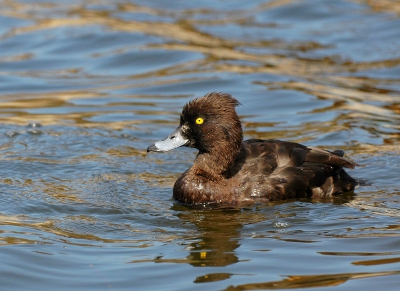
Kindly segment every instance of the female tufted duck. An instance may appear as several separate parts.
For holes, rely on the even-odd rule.
[[[163,152],[182,146],[197,148],[199,152],[192,167],[182,174],[175,183],[173,190],[173,196],[177,201],[189,205],[202,205],[212,207],[216,205],[223,207],[250,205],[256,202],[272,201],[306,197],[325,197],[354,190],[356,181],[345,172],[343,167],[354,168],[357,164],[343,158],[344,152],[340,150],[331,152],[313,147],[309,147],[296,143],[277,140],[268,140],[252,139],[244,141],[241,123],[235,109],[239,102],[228,94],[218,93],[210,93],[202,97],[194,99],[185,105],[180,116],[180,125],[172,134],[148,147],[146,151]]]

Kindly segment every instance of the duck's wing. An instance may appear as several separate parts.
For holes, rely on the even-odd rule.
[[[344,158],[343,159],[344,152],[340,150],[332,151],[333,152],[313,147],[309,147],[296,143],[277,140],[260,140],[253,139],[245,141],[245,144],[248,149],[248,157],[266,157],[269,161],[274,158],[278,167],[294,167],[299,166],[306,162],[324,164],[334,166],[349,168],[354,168],[357,164]]]
[[[243,168],[254,174],[248,189],[252,192],[251,197],[255,193],[270,200],[276,200],[300,197],[320,197],[353,190],[356,183],[342,168],[353,168],[358,164],[343,158],[344,151],[328,151],[312,147],[307,147],[297,143],[287,142],[276,140],[247,140],[244,146],[247,150],[247,161]]]
[[[358,164],[347,159],[343,158],[344,152],[340,150],[337,150],[332,152],[321,149],[314,147],[308,147],[309,150],[306,156],[305,161],[305,162],[320,163],[330,165],[343,167],[352,169],[359,165]]]

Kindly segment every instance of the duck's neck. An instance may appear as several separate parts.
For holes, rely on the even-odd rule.
[[[211,152],[199,152],[194,162],[192,169],[196,175],[202,176],[212,181],[219,181],[227,178],[227,174],[231,168],[232,168],[241,149],[242,139],[235,144],[230,144],[230,146],[223,145],[217,149],[216,149]]]

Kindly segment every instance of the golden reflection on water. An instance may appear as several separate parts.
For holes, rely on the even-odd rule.
[[[391,272],[382,272],[360,273],[344,273],[325,275],[317,275],[295,276],[290,276],[286,279],[279,281],[263,283],[254,283],[235,286],[231,286],[225,289],[227,291],[252,290],[273,290],[288,289],[309,288],[335,286],[343,284],[349,280],[370,278],[382,276],[396,275],[400,274],[400,271],[395,271]]]
[[[353,262],[354,265],[359,265],[370,266],[377,265],[388,264],[399,263],[400,261],[400,257],[396,257],[398,258],[379,259],[375,260],[359,261]]]
[[[352,0],[353,2],[360,3],[369,5],[374,11],[382,12],[395,12],[399,14],[400,14],[400,6],[397,0]]]

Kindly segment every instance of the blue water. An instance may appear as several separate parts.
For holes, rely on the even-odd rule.
[[[400,280],[400,157],[400,6],[397,1],[203,1],[198,3],[191,1],[30,1],[0,0],[0,241],[0,290],[269,290],[273,289],[334,290],[397,290]],[[169,134],[178,124],[181,108],[189,100],[213,91],[229,92],[243,104],[237,108],[247,138],[277,138],[329,149],[344,149],[348,158],[361,164],[350,174],[364,183],[353,194],[325,201],[307,200],[268,204],[233,210],[190,210],[172,201],[172,186],[177,177],[192,164],[196,150],[183,148],[164,154],[146,154],[146,147]]]

